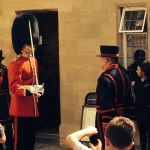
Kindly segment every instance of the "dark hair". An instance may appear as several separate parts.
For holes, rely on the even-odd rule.
[[[135,131],[135,126],[133,122],[129,119],[125,117],[116,117],[112,119],[109,123],[106,128],[106,138],[108,138],[113,146],[117,148],[122,149],[127,148],[132,142],[134,137]]]
[[[135,51],[134,57],[136,58],[137,57],[141,57],[145,58],[145,51],[140,49],[139,49]]]
[[[139,49],[135,51],[134,57],[135,61],[139,61],[137,62],[142,63],[145,59],[145,51],[140,49]]]
[[[114,64],[118,63],[118,57],[107,57],[112,64]]]
[[[147,77],[150,77],[150,63],[148,62],[144,63],[142,63],[138,66],[140,67],[142,72],[144,72]]]

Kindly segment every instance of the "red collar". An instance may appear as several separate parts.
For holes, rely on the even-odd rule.
[[[118,68],[119,64],[112,64],[108,66],[103,70],[105,71],[109,70],[113,68]]]

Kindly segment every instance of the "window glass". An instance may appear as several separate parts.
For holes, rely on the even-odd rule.
[[[137,8],[123,8],[123,11],[120,24],[119,31],[120,32],[143,32],[145,23],[146,16],[147,10],[146,8],[139,8],[135,7]]]

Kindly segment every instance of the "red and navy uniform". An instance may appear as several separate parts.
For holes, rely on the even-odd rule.
[[[6,144],[7,149],[13,150],[13,138],[12,125],[13,121],[11,116],[9,114],[10,99],[11,99],[8,87],[8,72],[7,68],[3,65],[1,63],[0,68],[0,123],[4,126],[5,126],[6,141],[5,145]],[[0,150],[3,150],[3,146],[4,145],[0,144]]]
[[[105,128],[111,119],[116,116],[123,116],[131,118],[134,118],[134,101],[132,96],[131,95],[130,81],[126,70],[119,64],[113,64],[106,67],[104,72],[101,75],[98,80],[98,82],[96,92],[96,107],[97,111],[96,116],[96,123],[95,123],[98,130],[98,134],[90,138],[91,142],[95,144],[97,141],[97,139],[101,139],[102,140],[103,148],[104,150],[104,132]]]

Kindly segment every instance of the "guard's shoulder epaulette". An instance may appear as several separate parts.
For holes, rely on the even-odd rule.
[[[17,61],[21,56],[21,54],[20,54],[16,56],[12,61]]]

